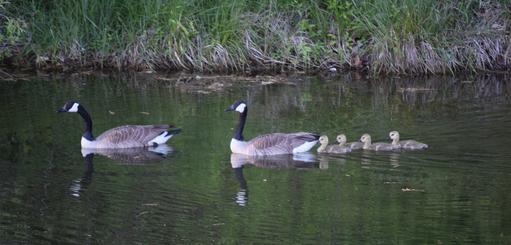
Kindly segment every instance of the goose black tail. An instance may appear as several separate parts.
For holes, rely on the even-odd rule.
[[[173,135],[178,134],[182,131],[181,130],[180,128],[172,128],[167,130],[167,135]]]

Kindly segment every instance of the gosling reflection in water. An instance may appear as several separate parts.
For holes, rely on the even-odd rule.
[[[251,156],[240,154],[232,153],[230,160],[235,176],[240,185],[240,189],[236,194],[234,199],[236,204],[240,206],[246,206],[248,203],[248,187],[243,171],[244,166],[248,164],[263,168],[297,168],[304,169],[321,167],[315,155],[308,153],[304,153],[289,155],[263,156]]]
[[[396,152],[392,152],[386,151],[382,152],[374,151],[363,151],[360,159],[362,168],[369,169],[371,168],[371,165],[375,166],[375,164],[381,166],[388,164],[394,168],[399,168],[400,166],[400,160],[401,154]]]
[[[113,160],[121,164],[141,164],[160,161],[165,159],[170,154],[173,152],[174,149],[165,144],[161,144],[155,147],[139,148],[111,149],[82,149],[81,152],[84,159],[84,163],[85,169],[82,177],[78,179],[73,180],[69,189],[70,189],[71,195],[75,197],[80,197],[80,194],[83,193],[92,181],[92,177],[94,170],[93,161],[94,155],[101,155]]]

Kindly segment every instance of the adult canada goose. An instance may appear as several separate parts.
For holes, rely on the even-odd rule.
[[[362,134],[360,141],[364,143],[363,148],[365,150],[384,151],[389,151],[396,150],[400,148],[400,146],[387,143],[372,143],[371,140],[371,136],[368,134],[364,134],[363,136]]]
[[[290,154],[305,152],[311,149],[318,141],[319,135],[305,132],[289,133],[272,133],[258,136],[249,141],[244,141],[243,135],[243,131],[248,112],[247,104],[243,100],[238,100],[231,105],[224,111],[236,111],[240,113],[239,121],[234,132],[234,134],[230,144],[231,151],[234,153],[257,156],[271,155]]]
[[[165,143],[168,140],[174,135],[180,132],[180,129],[170,125],[165,124],[157,125],[126,125],[110,129],[95,138],[92,133],[92,121],[90,116],[83,106],[76,101],[69,101],[56,112],[78,112],[85,122],[85,129],[81,139],[81,148],[96,149],[132,148],[137,147],[154,146]]]
[[[339,146],[344,147],[348,147],[352,149],[350,150],[357,150],[362,149],[363,145],[363,143],[361,142],[353,142],[347,143],[347,139],[345,135],[346,134],[341,134],[337,136],[336,139],[339,144]]]
[[[400,141],[400,136],[398,131],[391,131],[389,134],[389,136],[392,140],[392,144],[395,145],[399,145],[401,148],[406,149],[415,150],[420,149],[424,149],[428,148],[428,145],[414,140],[406,140]]]
[[[328,145],[329,140],[327,136],[325,135],[324,135],[319,138],[320,145],[317,150],[318,153],[328,153],[339,154],[351,152],[351,148],[350,147],[342,146],[341,144],[337,145]]]

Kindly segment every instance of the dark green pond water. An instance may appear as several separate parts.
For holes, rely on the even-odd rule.
[[[0,244],[320,244],[511,244],[511,81],[509,77],[485,76],[474,78],[437,77],[418,79],[391,78],[380,80],[357,79],[349,76],[333,79],[295,77],[288,80],[276,78],[159,79],[95,74],[94,76],[44,77],[0,82]],[[250,108],[245,133],[246,138],[269,132],[311,131],[329,135],[331,139],[343,131],[351,142],[367,132],[377,141],[387,140],[388,131],[399,130],[403,139],[413,138],[429,144],[430,148],[424,151],[380,153],[358,151],[344,156],[322,156],[313,151],[304,158],[283,157],[261,161],[230,156],[229,142],[237,119],[237,113],[227,113],[222,110],[238,98],[246,99]],[[79,116],[71,113],[58,114],[54,111],[70,99],[78,99],[92,115],[95,135],[118,125],[172,123],[182,128],[183,132],[168,141],[169,154],[163,157],[150,151],[106,153],[83,157],[79,142],[84,124]]]

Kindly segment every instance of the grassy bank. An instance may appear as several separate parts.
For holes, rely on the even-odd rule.
[[[0,0],[0,62],[17,66],[34,66],[40,69],[116,68],[121,69],[185,70],[203,72],[248,72],[298,70],[360,69],[375,73],[443,73],[464,70],[500,70],[511,68],[511,3],[507,0],[453,0],[449,1],[423,0],[328,0],[318,1],[308,0],[218,1],[198,0],[33,0],[10,2]]]

